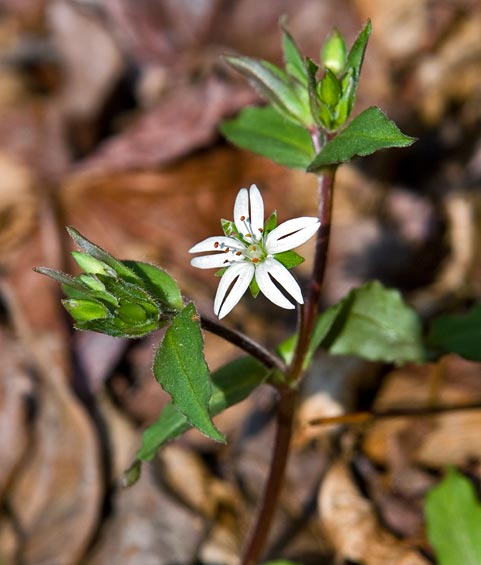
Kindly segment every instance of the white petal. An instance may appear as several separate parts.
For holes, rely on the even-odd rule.
[[[227,315],[232,310],[242,297],[249,285],[254,275],[255,266],[247,261],[242,263],[236,263],[229,267],[221,278],[216,295],[214,303],[214,313],[221,319]]]
[[[198,268],[205,269],[226,267],[230,266],[230,261],[232,261],[239,258],[232,253],[217,253],[219,254],[207,255],[203,256],[195,257],[191,260],[191,265]]]
[[[241,188],[236,198],[234,206],[234,221],[237,229],[241,234],[245,235],[248,231],[245,222],[241,220],[241,217],[249,218],[249,199],[248,192],[246,188]]]
[[[262,196],[257,186],[254,183],[250,188],[249,195],[250,193],[250,207],[251,213],[250,217],[252,230],[254,235],[258,238],[260,238],[264,224],[264,205]]]
[[[280,291],[274,284],[269,275],[269,262],[267,260],[257,266],[255,274],[257,283],[261,291],[270,301],[279,306],[286,309],[291,309],[296,308]]]
[[[290,250],[306,242],[319,228],[320,224],[317,218],[313,217],[301,217],[286,221],[269,233],[266,239],[266,249],[269,254],[279,253]]]
[[[232,249],[241,250],[245,249],[245,245],[241,242],[235,239],[230,237],[220,236],[215,236],[207,238],[193,246],[189,251],[189,253],[194,253],[212,251],[221,251],[227,247]]]
[[[301,290],[296,280],[285,266],[284,266],[274,258],[268,258],[264,261],[268,272],[298,303],[303,304],[304,302]]]

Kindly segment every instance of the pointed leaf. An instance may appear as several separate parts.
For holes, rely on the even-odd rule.
[[[436,552],[437,562],[441,565],[479,565],[481,561],[481,505],[476,495],[475,488],[469,480],[454,469],[450,469],[443,481],[429,492],[426,498],[425,510],[427,522],[428,537]]]
[[[447,314],[440,316],[432,321],[427,338],[427,345],[437,350],[440,354],[451,353],[456,353],[466,359],[474,361],[481,361],[481,304],[477,304],[464,314],[454,315]]]
[[[411,361],[421,362],[424,358],[424,352],[422,344],[421,323],[417,313],[405,304],[397,290],[387,289],[376,281],[372,281],[350,292],[348,296],[342,301],[343,305],[330,329],[321,341],[320,345],[331,353],[345,355],[356,355],[368,360],[390,362],[400,364]]]
[[[264,382],[269,372],[262,364],[250,357],[243,357],[229,363],[216,371],[212,375],[212,393],[209,403],[209,413],[214,416],[222,412],[229,407],[243,400],[258,386]],[[165,443],[178,437],[192,427],[185,416],[175,408],[172,404],[168,404],[163,410],[158,420],[143,432],[142,445],[137,454],[137,459],[144,460],[151,460],[159,448]]]
[[[212,423],[209,412],[209,400],[211,396],[211,388],[209,371],[203,355],[203,340],[198,316],[194,306],[191,302],[175,317],[155,355],[153,370],[156,378],[161,385],[172,397],[173,404],[187,419],[194,426],[207,436],[217,441],[224,442],[224,437]]]
[[[244,109],[235,119],[222,122],[220,128],[222,133],[229,141],[242,148],[247,149],[288,167],[305,169],[312,160],[315,155],[309,133],[303,128],[285,119],[271,107],[267,106],[262,108],[252,107]]]
[[[176,310],[180,310],[183,305],[182,296],[179,287],[173,278],[165,271],[153,265],[147,263],[136,261],[121,261],[130,269],[143,280],[146,289],[154,298]]]
[[[67,227],[67,231],[72,238],[85,253],[106,264],[114,270],[117,274],[119,276],[133,283],[138,283],[140,279],[127,267],[120,261],[119,261],[107,252],[83,236],[75,229],[71,227]]]
[[[353,69],[356,82],[357,82],[361,69],[367,44],[372,28],[371,22],[369,19],[353,44],[347,57],[345,68],[347,71],[350,67]]]
[[[283,71],[269,62],[248,57],[227,56],[225,58],[227,62],[242,74],[248,78],[251,83],[265,100],[274,106],[281,112],[293,120],[308,124],[310,121],[303,104]]]
[[[415,140],[414,138],[404,135],[394,123],[377,107],[371,107],[360,114],[336,137],[327,143],[306,170],[311,172],[319,170],[323,167],[347,161],[356,156],[363,156],[371,154],[378,150],[391,147],[406,147],[412,144]]]
[[[299,81],[303,86],[307,87],[307,75],[304,61],[292,37],[286,27],[284,23],[281,22],[281,26],[283,34],[283,49],[286,72]]]
[[[67,286],[79,291],[80,292],[84,292],[88,291],[84,284],[75,278],[65,273],[46,267],[37,267],[33,269],[33,270],[41,274],[48,276],[53,279],[65,286]]]
[[[116,272],[105,263],[91,256],[86,253],[73,251],[71,254],[76,262],[83,271],[88,274],[100,274],[105,275],[116,276]]]

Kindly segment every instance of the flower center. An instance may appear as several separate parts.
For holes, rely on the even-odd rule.
[[[258,263],[265,259],[266,255],[261,245],[257,244],[249,245],[243,253],[244,257],[254,263]]]

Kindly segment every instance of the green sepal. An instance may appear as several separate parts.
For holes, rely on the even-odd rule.
[[[323,79],[320,82],[319,91],[319,95],[322,102],[328,105],[332,108],[335,108],[339,101],[341,94],[341,85],[335,74],[328,68],[326,68]]]
[[[231,221],[232,220],[221,219],[221,225],[224,233],[227,238],[233,234],[238,236],[238,231],[236,227],[235,222]]]
[[[227,267],[223,267],[214,273],[214,276],[218,277],[222,277],[222,276],[226,271],[229,268]]]
[[[318,65],[308,57],[306,59],[306,69],[308,80],[308,90],[310,109],[315,122],[319,126],[323,126],[323,121],[321,118],[321,104],[319,98],[317,77],[317,73],[319,69]]]
[[[106,318],[110,315],[109,310],[99,302],[91,300],[73,299],[66,299],[61,301],[65,308],[77,323],[86,323],[95,320]]]
[[[339,74],[344,68],[346,61],[346,55],[347,51],[345,41],[341,33],[336,29],[334,28],[326,40],[321,50],[321,54],[320,59],[324,67],[336,74]]]
[[[183,414],[191,425],[199,429],[203,434],[216,441],[225,442],[225,438],[212,423],[209,411],[209,401],[211,397],[211,386],[209,370],[203,355],[204,344],[198,315],[193,304],[189,303],[174,318],[155,354],[153,369],[155,377],[164,390],[171,395],[173,403],[177,410]]]
[[[115,271],[107,264],[91,256],[86,253],[74,251],[70,253],[74,259],[79,266],[85,273],[90,274],[98,274],[112,276],[117,276]]]
[[[275,209],[270,215],[267,219],[264,224],[264,235],[266,235],[271,232],[271,231],[277,227],[277,212]]]
[[[154,265],[138,261],[133,261],[130,260],[121,262],[142,279],[145,288],[154,299],[176,311],[180,310],[183,306],[183,302],[181,292],[177,283],[167,272]]]
[[[257,298],[258,294],[260,293],[260,289],[256,280],[255,276],[254,276],[249,286],[249,289],[253,298]]]
[[[275,259],[288,269],[291,269],[299,265],[305,261],[303,257],[293,250],[282,252],[274,255]]]
[[[138,283],[139,279],[135,274],[120,261],[116,259],[102,248],[90,241],[81,234],[73,227],[67,227],[67,231],[71,237],[85,253],[98,260],[106,264],[113,269],[118,276],[133,283]]]
[[[343,78],[341,82],[342,93],[338,103],[335,109],[334,124],[334,128],[337,129],[344,125],[351,113],[354,100],[354,90],[355,82],[353,78],[353,73],[352,69],[349,69]]]
[[[359,115],[338,135],[326,144],[307,168],[308,172],[315,172],[327,166],[333,165],[348,161],[354,157],[369,155],[381,149],[392,147],[409,147],[416,139],[402,133],[393,121],[391,121],[378,107],[370,107]]]
[[[304,128],[286,119],[270,106],[264,107],[249,107],[240,112],[236,118],[221,122],[220,129],[223,135],[235,145],[271,159],[275,162],[288,167],[305,169],[314,158],[315,154],[310,135]]]

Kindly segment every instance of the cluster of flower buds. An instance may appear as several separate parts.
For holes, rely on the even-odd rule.
[[[73,257],[84,273],[74,277],[52,269],[42,267],[35,269],[41,273],[47,275],[61,283],[67,298],[61,301],[63,305],[73,318],[77,329],[95,331],[113,336],[138,338],[166,325],[183,306],[182,296],[176,282],[164,271],[150,264],[133,261],[120,261],[82,236],[79,232],[72,228],[68,228],[69,234],[82,250],[81,252],[72,252]]]
[[[283,44],[285,68],[280,68],[267,61],[241,56],[226,56],[227,62],[248,78],[261,95],[281,114],[286,118],[300,124],[308,130],[317,127],[332,133],[345,125],[353,107],[365,50],[372,26],[369,21],[361,32],[348,52],[343,36],[336,29],[331,33],[321,49],[320,64],[316,63],[309,58],[303,58],[287,29],[283,25]]]

